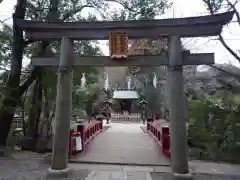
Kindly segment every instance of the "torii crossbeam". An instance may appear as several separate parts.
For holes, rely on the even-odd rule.
[[[73,54],[71,58],[73,59],[73,66],[105,66],[109,67],[114,66],[141,66],[145,67],[150,66],[167,66],[168,64],[168,57],[167,52],[162,52],[162,53],[158,55],[130,56],[126,59],[121,60],[117,59],[112,59],[108,56],[81,56],[74,54]],[[212,53],[207,53],[191,54],[187,51],[182,53],[183,59],[183,65],[201,65],[214,64],[214,54]],[[31,61],[31,65],[36,66],[57,66],[59,65],[60,55],[56,55],[52,57],[32,57]]]
[[[143,20],[121,21],[104,21],[88,22],[88,21],[59,23],[55,22],[53,23],[37,21],[21,20],[22,19],[17,20],[17,25],[23,29],[26,33],[27,37],[39,40],[50,39],[56,39],[60,40],[64,35],[75,40],[107,40],[109,36],[109,32],[119,31],[128,33],[128,39],[152,38],[167,37],[175,35],[182,37],[193,37],[214,36],[220,34],[223,25],[229,22],[232,18],[234,12],[228,12],[226,13],[219,14],[208,16],[203,16],[183,18],[166,19],[154,20]]]

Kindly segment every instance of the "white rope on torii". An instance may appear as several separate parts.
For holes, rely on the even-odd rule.
[[[153,72],[153,85],[156,89],[157,87],[157,78],[155,72]]]
[[[82,73],[81,84],[81,89],[84,89],[86,86],[86,80],[85,73]]]
[[[127,87],[129,91],[131,88],[131,77],[127,77]]]
[[[109,86],[109,82],[108,75],[109,74],[105,73],[105,79],[104,86],[105,90],[108,90]]]

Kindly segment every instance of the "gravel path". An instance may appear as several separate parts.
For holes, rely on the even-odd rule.
[[[52,180],[55,178],[48,177],[46,173],[49,166],[48,164],[44,164],[43,165],[42,160],[33,159],[29,160],[0,160],[0,180]],[[90,170],[85,169],[74,171],[73,171],[68,175],[70,176],[58,178],[60,180],[83,180],[87,177],[90,172]]]

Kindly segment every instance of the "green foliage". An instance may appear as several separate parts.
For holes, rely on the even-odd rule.
[[[62,0],[58,1],[50,0],[28,0],[27,2],[25,19],[31,20],[50,21],[70,22],[79,21],[94,21],[99,19],[99,14],[104,21],[109,19],[114,20],[121,19],[125,20],[134,19],[140,19],[153,18],[154,16],[163,14],[167,8],[171,6],[168,0],[119,0],[115,1],[103,0],[79,1],[75,0]],[[86,101],[93,102],[96,98],[96,89],[99,89],[98,84],[100,71],[96,68],[92,67],[85,68],[81,67],[74,68],[74,82],[73,101],[74,107],[81,108],[86,108]],[[44,67],[41,70],[43,77],[43,81],[42,84],[44,93],[45,91],[44,97],[47,102],[49,108],[54,107],[56,95],[57,77],[57,68]],[[11,59],[12,31],[12,27],[4,24],[1,30],[0,28],[0,40],[1,44],[0,49],[0,66],[6,69],[10,68]],[[50,42],[46,50],[43,54],[42,49],[42,42],[32,42],[26,39],[24,57],[30,58],[32,56],[40,55],[49,55],[60,52],[60,42]],[[98,56],[102,54],[96,41],[74,41],[74,53],[89,56]],[[85,91],[78,91],[78,87],[80,84],[80,80],[83,72],[86,73],[87,87]],[[22,68],[24,72],[21,76],[21,82],[29,79],[29,75],[33,68],[29,64],[26,68]],[[1,91],[4,89],[8,73],[3,73],[0,77]],[[108,11],[112,3],[120,5],[123,7],[113,12]],[[90,8],[93,9],[95,13],[90,13],[86,15],[83,11]],[[58,9],[53,9],[55,5]],[[107,13],[107,16],[103,16]]]
[[[57,13],[54,14],[50,11],[54,11],[50,5],[55,1],[43,0],[34,1],[30,0],[27,3],[26,15],[26,19],[46,21],[81,21],[79,20],[90,21],[97,20],[97,15],[101,15],[102,19],[108,19],[109,16],[111,20],[112,19],[140,19],[145,17],[149,17],[150,13],[152,18],[157,15],[163,14],[167,8],[171,6],[170,2],[166,0],[134,0],[106,1],[102,0],[82,1],[75,1],[69,0],[63,1],[59,1]],[[9,68],[11,60],[11,46],[12,30],[11,26],[4,25],[0,32],[0,39],[1,43],[0,52],[0,65],[5,68]],[[94,41],[74,41],[74,53],[82,55],[93,55],[97,56],[102,54],[96,42]],[[56,72],[56,68],[44,68],[43,71],[43,86],[46,88],[51,88],[51,93],[53,97],[56,93],[56,85],[57,79]],[[94,68],[75,68],[74,79],[74,85],[79,85],[81,77],[82,72],[85,72],[87,75],[87,82],[91,84],[96,82],[98,78],[97,77],[98,71]],[[35,42],[25,48],[25,57],[30,57],[34,55],[38,55],[40,50],[40,42]],[[53,42],[48,46],[46,54],[59,53],[60,49],[60,42]],[[102,16],[110,7],[112,3],[117,4],[123,6],[116,11],[108,13],[108,17]],[[96,10],[94,14],[83,15],[82,12],[86,9],[90,9],[88,8]],[[28,79],[28,73],[23,73],[22,80]],[[32,67],[28,67],[27,72],[31,71]],[[119,17],[125,13],[126,18]]]
[[[0,31],[0,65],[3,69],[7,69],[10,68],[11,56],[11,51],[12,35],[12,28],[10,26],[6,24],[2,24],[2,27]]]
[[[240,122],[239,118],[240,112],[240,105],[233,102],[229,103],[229,100],[225,101],[223,97],[219,97],[221,93],[218,93],[212,96],[207,96],[203,95],[197,99],[188,98],[188,136],[190,144],[191,144],[192,156],[197,158],[218,161],[226,161],[236,163],[240,163],[240,159],[238,155],[240,148]]]
[[[4,94],[6,89],[6,85],[9,73],[7,72],[4,72],[0,73],[0,93],[1,93],[0,97],[0,101],[1,103],[3,98],[3,94]]]
[[[119,11],[120,10],[116,10],[111,17],[112,19],[117,20],[124,20],[143,19],[152,19],[156,16],[164,14],[168,8],[172,5],[171,1],[167,0],[120,0],[116,2],[120,2],[118,4],[122,5],[123,8]]]
[[[95,5],[93,0],[92,3],[83,4],[83,1],[74,1],[70,0],[64,1],[59,1],[58,11],[56,15],[51,14],[50,1],[46,0],[42,0],[34,1],[30,0],[28,3],[27,14],[25,18],[35,20],[44,20],[51,21],[49,20],[60,21],[68,21],[91,20],[96,19],[95,16],[83,17],[81,13],[86,8],[95,8],[101,4],[101,9],[103,6],[103,1],[96,1]],[[73,75],[73,84],[74,88],[73,95],[73,106],[76,108],[85,108],[85,102],[88,100],[89,96],[87,95],[88,89],[86,89],[86,92],[77,90],[81,82],[82,72],[86,73],[86,80],[88,85],[95,84],[98,80],[99,70],[93,67],[85,68],[87,67],[75,67]],[[48,100],[55,101],[56,96],[57,76],[57,68],[49,68],[45,67],[43,70],[43,88],[48,90]],[[101,55],[101,52],[95,41],[74,41],[74,48],[73,52],[77,54],[89,56],[96,56]],[[57,41],[59,42],[54,42],[48,46],[46,54],[50,55],[54,53],[60,53],[61,42]],[[39,54],[40,45],[39,43],[35,43],[27,48],[28,57]],[[50,15],[55,17],[50,17]]]
[[[92,103],[96,98],[95,96],[94,98],[95,92],[96,87],[97,89],[97,85],[96,83],[98,82],[97,75],[99,74],[90,73],[92,74],[87,75],[86,78],[88,83],[85,89],[79,89],[81,88],[77,86],[73,92],[73,104],[74,108],[86,109],[87,107],[87,103],[91,102]]]
[[[90,95],[86,92],[88,91],[73,91],[73,106],[78,108],[85,109],[86,109],[86,101],[88,101]]]

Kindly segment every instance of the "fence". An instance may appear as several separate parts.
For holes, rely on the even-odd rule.
[[[98,134],[103,131],[103,126],[102,121],[93,120],[93,121],[88,122],[88,123],[77,125],[77,127],[76,131],[72,130],[71,130],[70,134],[69,149],[69,156],[70,156],[79,152],[84,152],[86,149],[86,145]]]
[[[135,122],[139,122],[141,121],[141,117],[139,113],[135,113],[129,114],[125,112],[123,114],[119,113],[112,113],[111,116],[111,121],[116,122],[126,121]]]
[[[163,120],[157,120],[159,121],[148,122],[147,125],[147,130],[150,136],[155,139],[155,140],[161,148],[162,153],[168,157],[172,156],[171,155],[170,144],[169,124],[167,121]]]

